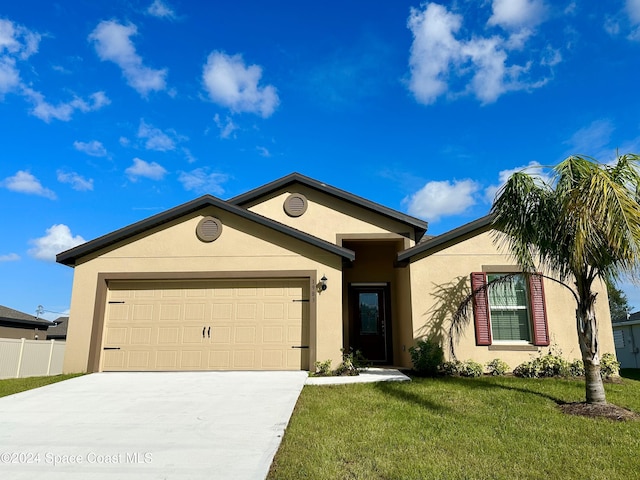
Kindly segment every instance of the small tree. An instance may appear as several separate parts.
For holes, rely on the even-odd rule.
[[[576,322],[579,344],[585,369],[586,402],[591,403],[605,403],[606,399],[600,371],[600,348],[595,310],[596,295],[592,288],[596,280],[618,279],[621,275],[638,273],[640,264],[640,206],[638,202],[640,175],[638,168],[639,155],[621,155],[613,165],[602,164],[588,157],[572,156],[555,166],[553,182],[546,184],[536,177],[523,172],[514,173],[502,188],[492,206],[493,224],[496,242],[506,246],[528,275],[540,271],[551,275],[571,291],[576,301]]]
[[[621,322],[626,321],[631,310],[625,293],[616,287],[613,281],[608,279],[606,285],[609,302],[609,306],[612,322]]]

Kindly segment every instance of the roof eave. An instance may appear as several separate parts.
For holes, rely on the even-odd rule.
[[[494,215],[490,214],[437,236],[403,251],[398,253],[397,260],[400,264],[410,262],[412,258],[418,255],[426,253],[450,242],[454,242],[463,238],[471,234],[477,234],[490,229],[494,219]]]
[[[56,257],[56,262],[69,266],[75,266],[76,261],[80,258],[144,232],[155,227],[171,221],[208,206],[216,207],[295,238],[350,260],[355,260],[355,253],[349,249],[343,248],[260,215],[209,195],[205,195],[199,198],[115,231],[66,251],[59,253]]]

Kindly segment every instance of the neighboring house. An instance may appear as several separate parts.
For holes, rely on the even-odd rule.
[[[617,359],[621,364],[621,368],[640,368],[640,311],[629,315],[628,321],[613,323],[612,326]]]
[[[53,321],[49,328],[47,332],[46,339],[50,340],[52,339],[62,341],[66,340],[68,324],[69,317],[64,317],[59,317]]]
[[[444,234],[424,239],[428,223],[301,175],[295,173],[227,201],[207,195],[58,254],[56,261],[75,268],[65,364],[65,372],[124,370],[313,369],[315,362],[331,359],[335,368],[341,360],[341,348],[357,348],[375,364],[411,367],[409,350],[417,338],[430,334],[446,343],[447,319],[470,289],[500,274],[519,271],[507,255],[499,252],[490,237],[491,217],[485,217]],[[485,362],[499,356],[513,367],[552,346],[570,358],[580,358],[575,323],[575,304],[571,293],[550,280],[526,282],[519,277],[510,287],[477,299],[475,313],[456,347],[457,358]],[[603,353],[614,349],[605,286],[598,285],[597,311]]]
[[[52,324],[48,321],[4,306],[0,306],[0,338],[7,338],[18,339],[23,338],[31,340],[45,340],[47,329]]]

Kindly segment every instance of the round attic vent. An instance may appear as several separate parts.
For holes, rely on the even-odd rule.
[[[220,220],[213,217],[208,216],[201,219],[196,228],[196,234],[199,239],[204,242],[211,242],[217,239],[221,235],[222,231],[222,224]]]
[[[294,193],[287,197],[284,203],[284,209],[287,214],[292,217],[298,217],[304,214],[306,211],[308,204],[306,197],[303,195],[298,193]]]

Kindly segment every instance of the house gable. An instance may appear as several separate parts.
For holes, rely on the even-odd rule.
[[[294,173],[232,199],[229,202],[306,232],[335,244],[342,235],[380,235],[390,234],[407,238],[412,242],[420,241],[427,228],[427,223],[421,220],[391,209],[296,173]],[[305,212],[301,214],[288,211],[287,202],[292,195],[297,197],[295,201],[307,203],[302,208]]]
[[[208,243],[197,240],[195,231],[199,220],[206,216],[221,217],[223,229],[225,222],[235,224],[235,230],[243,232],[250,237],[257,237],[275,243],[297,245],[297,249],[311,247],[350,260],[354,258],[353,252],[244,209],[235,206],[209,195],[197,199],[103,236],[57,255],[57,262],[71,267],[98,256],[113,257],[129,256],[135,258],[175,256],[177,251],[189,256],[198,255],[200,251],[205,256],[211,255],[212,248],[207,249]],[[187,248],[184,242],[189,240],[193,248],[193,253],[186,253]],[[252,235],[251,230],[258,230],[260,234]],[[221,239],[221,243],[228,243],[231,239]],[[146,237],[150,241],[143,242]]]

